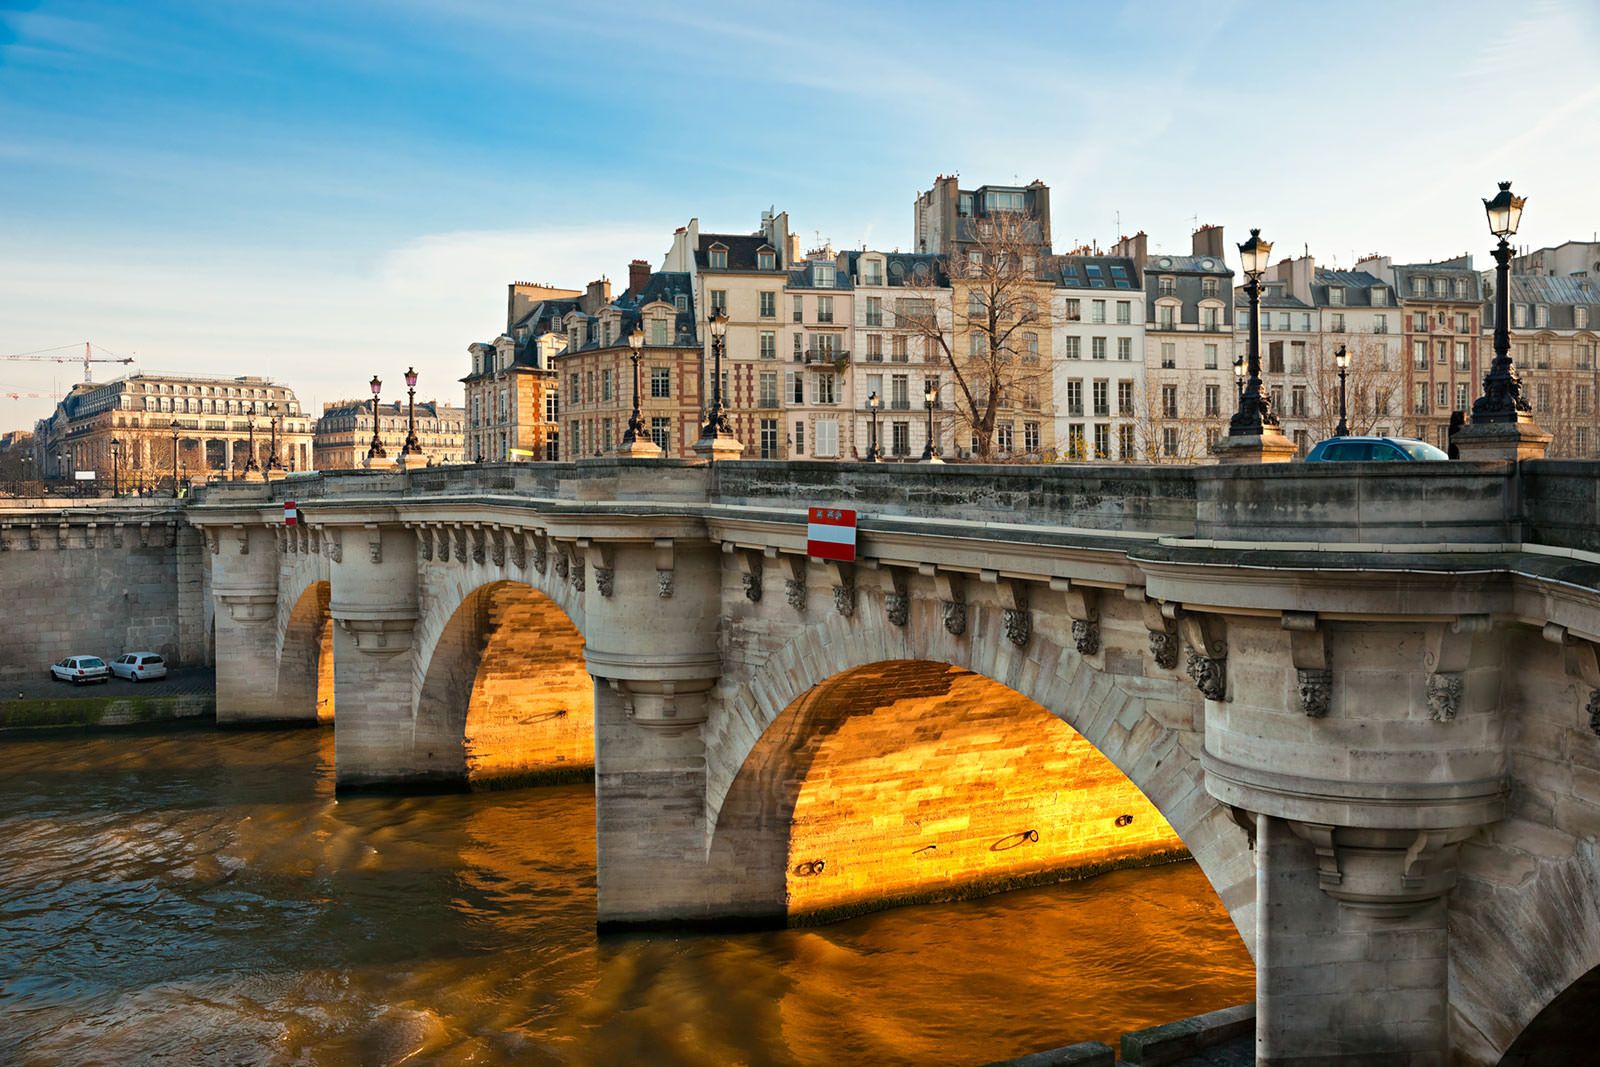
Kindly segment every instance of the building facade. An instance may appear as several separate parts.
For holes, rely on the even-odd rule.
[[[1146,313],[1139,262],[1130,256],[1068,255],[1057,258],[1052,269],[1056,285],[1051,297],[1052,345],[1056,358],[1052,384],[1056,449],[1063,459],[1130,462],[1141,459],[1138,413],[1144,406]]]
[[[1407,435],[1447,449],[1452,412],[1467,414],[1481,390],[1481,378],[1485,368],[1480,358],[1483,296],[1481,282],[1469,255],[1441,262],[1390,266],[1386,259],[1365,260],[1357,264],[1391,283],[1400,306],[1406,372],[1403,425]]]
[[[1538,425],[1553,436],[1546,458],[1588,459],[1600,454],[1600,425],[1596,415],[1600,384],[1596,347],[1600,342],[1600,281],[1586,274],[1511,274],[1509,280],[1510,340],[1513,363]],[[1492,296],[1493,274],[1484,276],[1486,299],[1480,314],[1483,329],[1480,343],[1486,364],[1493,359],[1494,309]]]
[[[109,487],[115,474],[119,492],[135,486],[171,485],[173,477],[191,479],[244,474],[254,456],[254,469],[264,471],[271,465],[286,470],[310,470],[313,459],[313,421],[303,413],[293,391],[262,376],[218,377],[191,375],[140,374],[104,383],[79,383],[35,429],[35,463],[42,478],[72,478],[77,471],[94,470],[98,484]]]
[[[466,417],[465,455],[472,461],[553,460],[560,458],[559,423],[560,396],[552,361],[568,344],[568,335],[560,323],[563,315],[586,306],[594,310],[609,300],[609,283],[601,279],[582,291],[524,282],[509,285],[507,329],[492,342],[476,342],[468,346],[472,369],[463,380]]]
[[[314,460],[317,470],[352,469],[368,465],[375,429],[389,463],[399,460],[413,425],[422,452],[407,457],[408,467],[466,463],[465,409],[432,401],[418,402],[413,413],[405,400],[380,404],[375,417],[373,401],[345,400],[325,403],[322,416],[315,421]]]
[[[855,399],[853,439],[871,444],[873,415],[870,409],[862,410],[875,392],[881,401],[876,418],[880,455],[887,460],[920,460],[929,444],[931,424],[932,453],[942,458],[953,454],[949,418],[951,399],[946,365],[941,352],[918,324],[929,320],[950,323],[950,290],[938,257],[895,252],[850,251],[837,256],[837,269],[848,277],[853,294],[854,354],[847,368],[846,392]],[[926,398],[933,396],[931,415]]]

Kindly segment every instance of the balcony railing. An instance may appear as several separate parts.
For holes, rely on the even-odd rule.
[[[848,350],[830,349],[806,349],[804,353],[806,363],[810,365],[832,365],[842,361],[848,360],[850,354]]]
[[[865,325],[869,327],[883,327],[883,316],[881,312],[875,313],[868,311],[865,316]]]

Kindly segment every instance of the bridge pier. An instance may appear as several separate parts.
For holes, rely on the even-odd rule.
[[[212,588],[215,604],[215,662],[217,717],[219,724],[234,725],[278,721],[288,717],[277,703],[277,682],[278,554],[271,529],[260,525],[236,525],[208,529],[209,547],[213,555]]]

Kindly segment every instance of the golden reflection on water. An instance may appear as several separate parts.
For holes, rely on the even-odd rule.
[[[0,781],[0,1045],[9,1063],[449,1064],[971,1064],[1053,1047],[1250,1000],[1253,968],[1226,915],[1192,863],[959,903],[900,909],[817,929],[596,938],[592,790],[583,786],[457,796],[332,798],[332,731],[218,733],[199,730],[149,736],[72,737],[0,743],[8,773]]]

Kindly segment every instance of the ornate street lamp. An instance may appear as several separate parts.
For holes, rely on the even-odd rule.
[[[117,497],[119,486],[119,460],[121,444],[117,438],[113,438],[110,443],[110,450],[113,463],[113,475],[112,496]]]
[[[1229,436],[1261,436],[1268,427],[1277,428],[1279,421],[1272,411],[1270,399],[1262,393],[1260,358],[1260,309],[1261,277],[1269,265],[1271,243],[1260,240],[1259,229],[1252,229],[1250,239],[1239,246],[1243,269],[1247,277],[1245,289],[1250,301],[1250,327],[1247,351],[1247,377],[1237,410],[1230,420]]]
[[[374,433],[367,456],[369,461],[375,458],[386,458],[386,452],[383,446],[379,432],[379,422],[380,396],[382,383],[378,376],[374,375],[369,384],[373,395]]]
[[[1509,269],[1512,252],[1507,238],[1517,232],[1525,199],[1510,193],[1511,181],[1499,182],[1499,192],[1493,199],[1483,201],[1491,233],[1500,240],[1493,254],[1496,262],[1495,327],[1493,342],[1495,356],[1483,380],[1483,391],[1473,404],[1471,419],[1472,424],[1513,423],[1533,420],[1532,407],[1522,393],[1520,381],[1510,356],[1509,327]]]
[[[934,428],[933,411],[938,397],[938,387],[934,381],[930,380],[926,383],[924,397],[927,416],[927,439],[921,462],[928,463],[942,463],[942,459],[934,452]]]
[[[1245,385],[1246,368],[1244,356],[1240,356],[1234,361],[1233,366],[1236,382],[1236,392],[1241,399],[1242,397]]]
[[[869,462],[881,462],[882,458],[878,445],[877,416],[881,401],[874,391],[869,397],[867,403],[870,413],[871,424],[869,451],[865,459]]]
[[[723,308],[715,307],[707,319],[711,336],[714,362],[713,377],[713,397],[701,434],[702,439],[733,435],[726,413],[721,388],[721,362],[727,325],[727,315]]]
[[[417,371],[409,367],[404,376],[408,389],[408,434],[402,449],[402,455],[412,455],[421,454],[422,450],[415,433],[414,406],[415,387],[418,379]]]
[[[650,440],[640,409],[640,362],[644,337],[641,323],[641,328],[636,330],[628,336],[627,340],[630,350],[629,357],[632,363],[633,379],[633,398],[631,415],[621,443],[625,446],[630,445],[637,441],[646,441]]]
[[[178,479],[179,475],[179,423],[175,420],[171,420],[170,426],[173,454],[173,496],[175,500],[179,495]]]
[[[254,444],[254,428],[256,412],[256,403],[252,400],[247,408],[248,452],[247,462],[244,469],[246,473],[259,471]],[[177,474],[175,457],[175,464],[174,477],[176,482]]]
[[[1339,419],[1333,435],[1339,437],[1347,436],[1349,432],[1346,419],[1346,382],[1349,359],[1346,346],[1341,345],[1336,352],[1334,357],[1337,368],[1339,381]]]
[[[279,469],[281,465],[276,448],[276,439],[279,422],[281,416],[279,405],[275,402],[269,402],[266,407],[269,414],[269,430],[270,434],[269,453],[267,467],[268,471]]]

